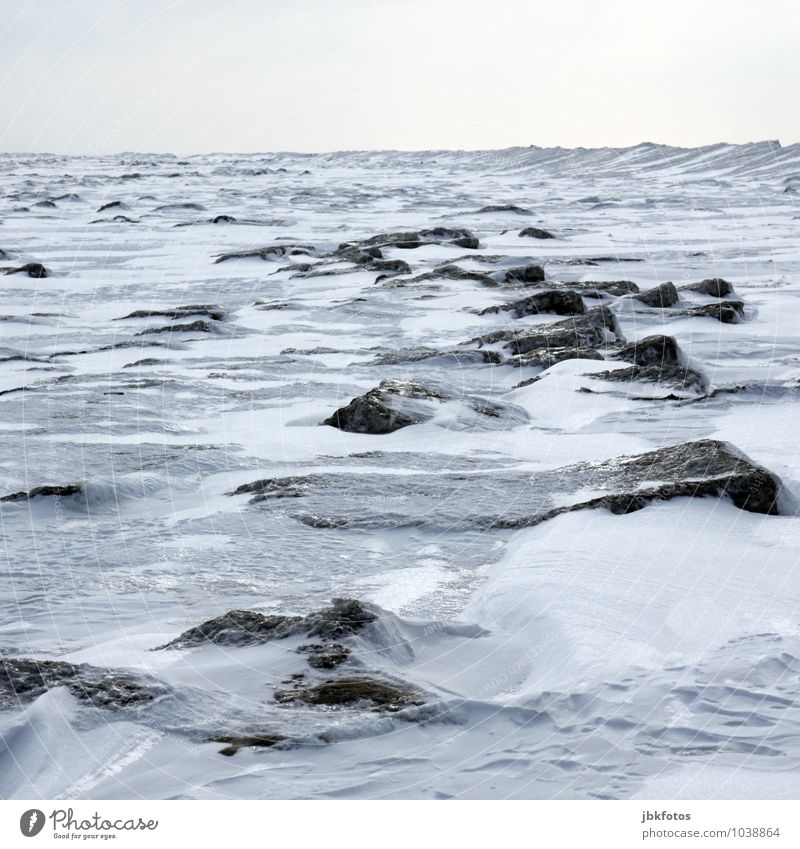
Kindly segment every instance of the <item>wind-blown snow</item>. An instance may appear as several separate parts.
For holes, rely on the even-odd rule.
[[[61,686],[0,711],[0,796],[19,798],[469,797],[600,798],[791,795],[800,762],[800,535],[794,509],[799,485],[800,147],[764,143],[681,149],[649,144],[621,150],[512,149],[503,151],[102,157],[0,156],[0,267],[42,263],[51,276],[0,275],[0,495],[78,483],[80,493],[0,502],[5,559],[0,597],[0,654],[106,667],[158,680],[169,691],[145,705],[95,708]],[[507,268],[543,264],[549,284],[631,280],[642,290],[672,280],[681,297],[674,309],[653,309],[630,297],[583,298],[587,308],[611,306],[622,338],[673,335],[687,366],[703,376],[705,388],[597,376],[623,367],[609,332],[602,359],[568,359],[546,368],[490,361],[503,345],[464,344],[495,331],[544,327],[565,317],[480,311],[525,297],[529,290],[504,283]],[[780,516],[741,511],[726,498],[675,498],[623,516],[601,509],[576,510],[515,531],[499,521],[603,496],[591,477],[553,479],[554,471],[704,439],[724,440],[784,482]],[[378,614],[376,622],[344,640],[352,652],[333,674],[308,671],[300,634],[258,645],[151,650],[231,608],[283,615],[304,615],[341,596],[360,599]],[[411,687],[425,703],[396,712],[280,704],[274,695],[302,672],[307,682],[345,672]],[[444,396],[412,407],[423,420],[388,434],[351,433],[319,423],[390,378],[438,387]],[[330,255],[344,242],[433,227],[467,228],[481,241],[478,250],[447,244],[383,248],[383,260],[405,260],[411,272],[392,274]],[[729,280],[744,308],[738,324],[684,313],[718,299],[681,287],[710,277]],[[284,736],[291,744],[222,754],[214,736],[268,733]],[[277,244],[304,250],[216,262],[218,256]],[[448,262],[492,280],[440,276],[409,280]],[[279,481],[260,501],[232,491],[262,478]],[[526,226],[550,231],[552,240],[518,236]]]

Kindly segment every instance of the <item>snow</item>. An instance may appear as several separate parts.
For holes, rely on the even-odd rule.
[[[495,152],[298,154],[92,157],[0,156],[3,267],[42,261],[53,276],[0,275],[0,495],[47,484],[86,483],[86,495],[0,503],[5,559],[0,587],[0,653],[63,660],[149,674],[170,689],[156,704],[116,710],[93,708],[61,687],[0,713],[0,796],[7,798],[797,798],[800,757],[800,533],[794,506],[800,493],[798,195],[784,191],[787,175],[800,171],[800,148],[766,143],[683,150],[648,144],[625,150],[513,149]],[[561,317],[474,313],[526,293],[442,278],[396,288],[364,269],[318,278],[294,276],[293,264],[320,261],[303,255],[213,263],[216,254],[280,243],[331,249],[349,239],[432,226],[468,227],[482,242],[477,252],[446,245],[384,249],[385,259],[404,259],[418,275],[446,262],[490,272],[512,264],[543,263],[550,281],[632,280],[641,287],[725,277],[745,303],[746,321],[731,325],[608,299],[628,341],[659,332],[675,336],[688,364],[706,374],[717,393],[698,401],[663,400],[671,390],[654,384],[605,382],[593,376],[620,361],[566,360],[544,371],[446,357],[378,366],[376,356],[417,346],[448,350],[493,329],[546,324]],[[504,510],[508,477],[639,453],[702,438],[724,439],[784,480],[781,516],[748,514],[722,499],[678,499],[626,515],[582,509],[518,531],[481,528],[471,518]],[[397,714],[277,705],[273,694],[305,666],[299,636],[258,646],[151,651],[185,630],[233,608],[296,616],[325,606],[337,595],[375,604],[380,620],[352,638],[349,672],[407,684],[426,695],[426,704]],[[465,414],[461,401],[444,402],[431,420],[385,435],[351,434],[318,424],[334,410],[388,378],[418,379],[524,411],[500,420]],[[249,502],[229,493],[244,482],[318,474],[341,484],[339,514],[363,510],[356,527],[312,527],[297,518],[332,495]],[[134,335],[172,322],[167,317],[116,320],[137,309],[170,310],[185,304],[218,305],[227,315],[211,332]],[[221,755],[211,735],[282,732],[296,745]],[[266,223],[175,226],[222,214]],[[131,224],[110,221],[121,209],[96,210],[111,199],[125,200]],[[70,191],[81,197],[49,209],[32,204]],[[682,289],[680,307],[711,303],[710,297]],[[554,232],[553,241],[518,237],[530,225]],[[509,203],[533,211],[476,213],[484,205]],[[499,486],[469,489],[477,475],[489,475]],[[558,492],[556,504],[574,503],[575,494]],[[569,261],[609,256],[594,266]]]

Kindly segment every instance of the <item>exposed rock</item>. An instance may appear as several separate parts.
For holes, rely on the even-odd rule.
[[[710,278],[699,282],[680,287],[682,289],[696,291],[714,297],[721,299],[735,294],[734,289],[731,283],[721,278]]]
[[[138,223],[138,221],[127,216],[119,214],[121,215],[116,215],[108,219],[96,219],[91,221],[90,224],[109,223]]]
[[[133,335],[138,336],[151,334],[168,333],[197,332],[208,333],[213,332],[213,325],[208,321],[202,320],[198,320],[193,322],[185,324],[176,324],[159,327],[147,328]]]
[[[99,213],[111,209],[126,209],[129,207],[123,201],[115,200],[116,201],[111,201],[102,205],[96,210]]]
[[[63,485],[44,485],[35,487],[28,491],[20,491],[0,497],[0,502],[7,502],[26,501],[38,497],[63,497],[70,496],[82,493],[85,490],[83,484],[77,483]]]
[[[478,239],[468,230],[460,228],[435,227],[416,231],[397,232],[380,234],[366,239],[343,243],[337,250],[341,251],[354,247],[394,247],[408,249],[414,249],[427,244],[450,244],[469,249],[476,249],[480,246]]]
[[[354,399],[346,406],[337,410],[321,424],[334,427],[347,432],[375,434],[387,434],[408,426],[422,422],[428,418],[428,414],[417,406],[405,402],[415,399],[443,398],[441,394],[420,384],[411,381],[385,380],[376,388]]]
[[[603,356],[596,350],[592,348],[541,348],[524,354],[511,357],[508,363],[514,366],[531,366],[546,369],[565,360],[575,359],[604,360]]]
[[[231,610],[184,632],[175,639],[157,648],[159,649],[184,648],[200,645],[208,642],[227,646],[243,646],[257,644],[286,638],[303,631],[304,618],[299,616],[290,617],[279,615],[267,616],[256,612],[244,610]]]
[[[146,366],[151,366],[164,364],[167,361],[154,358],[146,358],[141,360],[123,365],[123,368],[132,368]]]
[[[368,269],[371,270],[384,272],[383,277],[393,274],[407,274],[411,272],[411,268],[408,263],[403,260],[397,259],[379,259],[371,261],[368,265]]]
[[[355,599],[335,598],[329,607],[303,616],[265,615],[247,610],[233,610],[205,622],[184,632],[175,639],[157,648],[160,649],[186,648],[209,643],[233,646],[245,646],[283,639],[301,633],[327,640],[335,640],[356,633],[367,624],[376,620],[376,615]]]
[[[495,403],[481,396],[466,394],[455,396],[444,390],[406,380],[393,380],[389,379],[364,395],[353,399],[346,407],[341,408],[321,424],[331,426],[352,433],[387,434],[407,426],[420,423],[430,419],[437,414],[444,402],[458,402],[463,408],[464,419],[457,408],[447,415],[454,416],[454,423],[462,423],[464,427],[478,427],[488,429],[506,428],[529,421],[528,414],[522,409],[513,405]],[[496,421],[487,422],[487,417]],[[473,414],[479,414],[477,420]]]
[[[514,267],[506,269],[504,273],[504,281],[508,283],[537,283],[545,281],[544,269],[540,265],[530,264],[530,265]]]
[[[312,643],[299,646],[297,652],[307,655],[307,660],[310,666],[317,669],[334,669],[346,662],[350,656],[351,650],[347,647],[338,643]]]
[[[544,313],[554,313],[558,315],[580,315],[585,313],[586,309],[581,296],[570,290],[548,290],[513,302],[484,309],[477,313],[482,315],[502,311],[513,311],[517,318]]]
[[[527,520],[499,524],[503,527],[518,527],[534,525],[564,513],[582,509],[604,507],[619,515],[641,509],[654,500],[668,500],[678,497],[728,496],[735,506],[745,511],[770,515],[778,515],[778,500],[781,487],[780,480],[725,442],[707,439],[659,449],[639,455],[621,457],[601,463],[579,464],[556,471],[564,478],[588,474],[585,485],[602,488],[611,484],[624,490],[551,510]]]
[[[215,260],[215,264],[234,259],[258,258],[264,260],[276,259],[280,257],[302,255],[315,257],[320,256],[319,252],[312,246],[302,245],[283,245],[279,244],[249,250],[219,254]]]
[[[206,209],[202,204],[194,202],[177,202],[159,206],[155,208],[155,211],[178,211],[182,210],[203,211]],[[178,176],[184,176],[179,174]]]
[[[581,263],[594,265],[602,263],[639,263],[644,262],[644,259],[640,257],[603,256],[602,256],[596,256],[598,257],[582,258],[577,261]]]
[[[706,316],[714,318],[723,323],[727,323],[731,324],[740,323],[744,317],[744,302],[737,300],[733,301],[725,301],[686,309],[674,313],[675,315],[696,316]]]
[[[701,440],[642,454],[576,464],[553,469],[517,471],[512,468],[499,468],[488,461],[468,474],[444,472],[435,465],[441,461],[431,457],[431,469],[423,467],[403,475],[401,483],[390,471],[370,470],[370,474],[342,470],[335,475],[311,475],[313,485],[303,503],[304,510],[299,513],[294,510],[296,502],[285,500],[274,501],[270,508],[310,527],[344,529],[420,528],[436,532],[471,531],[532,526],[568,511],[604,507],[617,510],[620,504],[643,506],[654,500],[665,500],[682,496],[726,496],[739,508],[755,512],[777,514],[780,480],[724,442]],[[545,372],[541,384],[549,379]]]
[[[317,637],[327,641],[337,640],[358,632],[365,626],[377,620],[377,615],[356,599],[348,598],[334,598],[329,607],[313,612],[304,617],[304,628],[310,637]]]
[[[7,269],[3,272],[7,275],[11,275],[19,273],[24,273],[33,278],[46,278],[50,276],[50,271],[43,265],[39,263],[28,263],[18,267]]]
[[[230,756],[234,756],[241,748],[269,748],[287,742],[287,738],[281,735],[269,733],[262,734],[242,735],[220,735],[209,738],[206,742],[214,742],[227,744],[224,748],[219,750],[219,754]]]
[[[614,353],[615,357],[640,366],[659,365],[680,365],[680,351],[676,341],[673,337],[664,335],[652,335],[626,345]]]
[[[634,294],[632,297],[651,307],[660,308],[665,308],[670,307],[678,301],[679,297],[676,287],[669,281],[658,286],[645,291]]]
[[[223,321],[225,317],[224,312],[218,307],[212,305],[202,304],[194,304],[190,305],[180,306],[170,310],[149,310],[143,309],[134,311],[125,316],[119,318],[114,320],[121,320],[136,319],[158,317],[163,317],[175,320],[184,318],[195,315],[201,315],[215,321]]]
[[[166,691],[151,682],[142,683],[129,674],[85,664],[77,665],[61,661],[0,657],[0,707],[18,707],[20,703],[34,700],[49,689],[64,686],[77,698],[102,708],[123,707],[149,701]]]
[[[257,309],[262,311],[281,310],[289,309],[291,305],[287,302],[267,302],[257,301],[252,305]]]
[[[352,262],[356,264],[367,265],[377,259],[383,259],[383,253],[379,247],[364,247],[357,245],[344,244],[339,246],[332,256],[338,259]]]
[[[331,679],[309,687],[292,690],[276,691],[275,696],[277,702],[284,704],[290,704],[298,702],[320,706],[355,706],[366,702],[375,710],[393,712],[399,711],[408,706],[424,704],[424,700],[412,692],[366,677],[351,677],[349,678]]]
[[[625,346],[614,353],[615,357],[634,364],[630,369],[622,369],[592,374],[594,378],[618,382],[640,381],[651,382],[672,386],[678,389],[695,393],[705,392],[708,386],[707,378],[699,372],[684,365],[678,345],[674,338],[666,335],[653,335]]]
[[[546,230],[534,227],[531,227],[520,230],[519,237],[533,238],[542,240],[547,239],[554,239],[555,237],[553,234]]]
[[[605,295],[614,296],[623,296],[640,292],[638,285],[632,281],[622,280],[620,281],[582,281],[550,283],[552,287],[567,288],[578,291],[585,297],[599,298]]]
[[[448,349],[442,350],[420,347],[397,350],[376,356],[369,364],[376,365],[391,365],[410,362],[416,362],[437,357],[452,358],[459,362],[476,362],[486,364],[500,364],[501,356],[497,352],[486,349],[474,351],[462,349]]]
[[[672,387],[697,394],[704,392],[707,386],[707,382],[703,375],[692,369],[677,364],[664,364],[634,365],[629,368],[592,373],[592,378],[616,382],[625,382],[640,381],[656,383]],[[680,396],[673,396],[676,400]]]
[[[299,477],[287,477],[285,478],[271,478],[258,480],[238,487],[229,495],[254,494],[251,503],[273,498],[301,497],[307,492],[308,488],[307,478]]]
[[[502,204],[500,205],[488,205],[477,210],[477,214],[491,213],[508,212],[526,216],[531,214],[530,210],[518,206],[513,204]]]
[[[476,344],[480,346],[501,342],[514,354],[526,354],[537,349],[584,348],[592,348],[618,339],[617,326],[613,313],[605,305],[588,311],[585,314],[550,324],[538,326],[529,330],[502,330],[476,338],[465,344]]]
[[[473,280],[478,281],[486,285],[497,285],[495,280],[488,274],[482,271],[470,270],[465,269],[453,264],[447,264],[437,267],[432,270],[403,281],[404,284],[409,284],[444,278],[454,280]]]

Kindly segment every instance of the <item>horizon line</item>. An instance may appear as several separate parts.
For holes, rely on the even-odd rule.
[[[344,148],[307,151],[284,149],[249,151],[226,150],[222,149],[179,154],[172,151],[128,149],[104,153],[87,151],[79,153],[57,153],[51,150],[25,151],[16,150],[0,151],[0,156],[104,157],[131,155],[164,156],[179,158],[187,158],[220,155],[245,156],[284,155],[307,156],[312,157],[339,154],[393,153],[400,154],[445,153],[484,153],[531,150],[552,151],[624,151],[644,147],[691,151],[719,147],[741,147],[765,145],[784,150],[800,145],[800,141],[785,144],[775,138],[738,142],[720,141],[697,145],[681,145],[662,142],[644,141],[629,145],[574,146],[552,145],[546,146],[534,145],[511,145],[506,147],[464,148],[433,147],[425,148]]]

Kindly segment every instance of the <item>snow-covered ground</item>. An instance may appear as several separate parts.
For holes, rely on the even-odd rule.
[[[796,797],[800,789],[800,526],[794,512],[800,489],[800,147],[765,143],[686,150],[646,144],[623,150],[514,149],[494,152],[370,153],[104,157],[0,156],[0,267],[43,263],[49,276],[0,275],[0,496],[23,493],[0,504],[5,557],[0,588],[0,651],[8,667],[22,659],[83,665],[0,675],[0,796],[23,798],[448,798]],[[732,488],[688,497],[709,468],[672,471],[674,453],[622,475],[620,460],[702,440],[712,454],[724,442],[765,480],[783,483],[772,514],[737,507]],[[548,365],[517,355],[509,336],[474,341],[498,330],[530,334],[570,316],[489,309],[560,289],[577,292],[587,315],[605,323],[578,356]],[[306,617],[340,597],[356,599],[369,621],[331,631],[294,619],[240,641],[191,640],[158,649],[203,622],[233,610]],[[320,423],[389,379],[427,391],[388,399],[411,423],[390,433],[357,433]],[[659,362],[646,373],[621,358],[624,345],[659,333],[677,341],[679,380]],[[354,679],[398,687],[400,704],[367,699],[314,705],[315,685]],[[666,308],[581,284],[631,280],[642,292],[671,280],[680,299]],[[465,248],[463,234],[433,231],[413,248],[382,238],[379,257],[366,254],[370,236],[440,228],[468,229],[480,246]],[[715,277],[733,284],[723,298],[685,287]],[[81,691],[98,673],[113,691],[107,704]],[[696,311],[734,301],[732,324]],[[602,499],[650,493],[628,513]],[[214,262],[221,255],[277,245],[291,249]],[[546,281],[526,281],[510,268],[543,265]],[[119,698],[122,678],[141,688],[142,698]],[[518,235],[531,226],[556,238]]]

